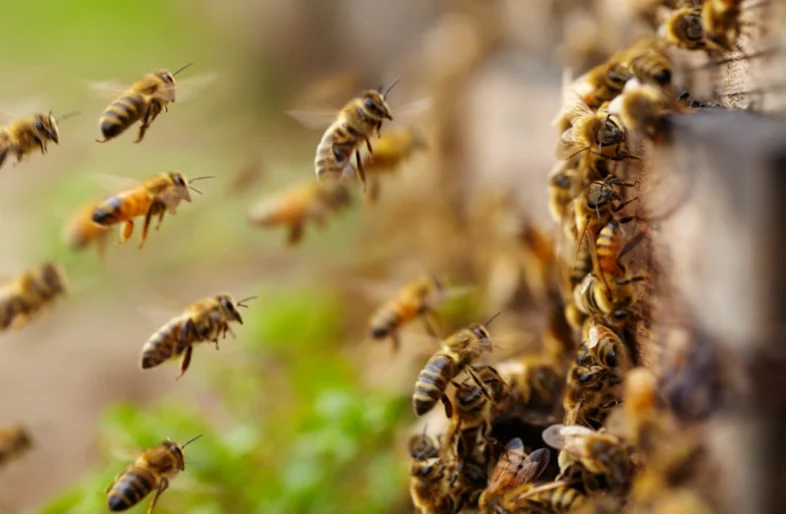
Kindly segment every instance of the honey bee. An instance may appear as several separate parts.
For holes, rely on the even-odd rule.
[[[452,405],[445,393],[448,384],[466,369],[472,375],[470,365],[486,352],[491,352],[492,344],[487,326],[497,317],[498,312],[483,324],[473,324],[459,330],[446,338],[442,343],[440,349],[432,355],[420,373],[416,382],[412,399],[413,408],[416,415],[421,416],[433,408],[439,400],[445,404],[447,418],[452,416]]]
[[[451,477],[449,484],[453,490],[452,493],[456,507],[454,512],[460,512],[466,507],[470,508],[476,506],[479,498],[487,483],[487,458],[485,454],[478,452],[478,454],[460,460],[457,465]]]
[[[346,186],[341,183],[324,183],[309,181],[298,184],[270,198],[264,199],[250,208],[248,216],[249,221],[253,226],[268,227],[283,225],[289,225],[287,240],[287,245],[297,245],[302,239],[306,223],[311,220],[319,228],[323,228],[329,215],[336,213],[353,202]]]
[[[658,35],[667,43],[686,50],[700,50],[706,48],[706,40],[701,11],[699,7],[685,6],[671,12],[658,29]]]
[[[564,161],[558,163],[549,174],[549,184],[548,188],[549,196],[549,211],[553,220],[557,223],[561,223],[570,217],[571,211],[571,203],[578,194],[577,189],[578,183],[577,178],[578,174],[574,162],[570,161]]]
[[[538,355],[529,355],[517,360],[512,366],[506,366],[502,374],[503,380],[508,384],[514,404],[527,409],[547,408],[553,405],[561,390],[564,379],[557,364],[549,357]]]
[[[584,366],[599,365],[607,369],[612,370],[616,368],[621,368],[626,371],[629,365],[625,347],[621,339],[611,330],[607,327],[596,323],[588,319],[584,326],[587,328],[585,339],[582,345],[582,351],[578,356],[576,362],[580,365]]]
[[[137,460],[115,479],[114,483],[106,490],[108,509],[113,512],[125,511],[139,503],[151,492],[155,489],[155,494],[146,513],[152,513],[159,498],[179,472],[185,470],[184,455],[183,451],[185,447],[203,436],[199,435],[180,445],[168,439],[160,444],[143,452]]]
[[[9,329],[19,329],[28,323],[34,316],[59,297],[67,294],[67,277],[63,269],[56,263],[48,262],[29,269],[11,281],[0,288],[0,332]]]
[[[60,138],[58,123],[59,122],[79,114],[79,112],[72,112],[56,118],[50,110],[49,114],[38,113],[26,118],[19,119],[0,129],[0,168],[12,153],[16,158],[16,165],[22,162],[38,148],[42,154],[47,154],[47,142],[51,141],[58,145]]]
[[[638,132],[652,139],[665,130],[665,121],[664,116],[668,111],[667,99],[662,90],[654,86],[640,83],[636,79],[632,79],[626,86],[623,94],[612,102],[609,107],[610,112],[618,113],[627,131]]]
[[[398,81],[396,81],[383,92],[381,87],[377,90],[367,90],[359,97],[352,100],[341,109],[335,121],[325,132],[317,148],[315,160],[315,169],[317,177],[321,180],[326,176],[338,178],[345,174],[355,174],[366,190],[366,181],[359,149],[361,143],[365,141],[368,152],[372,153],[369,137],[376,131],[378,138],[384,120],[393,120],[391,111],[386,101],[386,97]],[[356,166],[351,165],[353,153],[356,159]]]
[[[737,40],[741,31],[741,24],[742,0],[705,0],[702,5],[701,12],[701,18],[706,40],[710,45],[722,51],[731,51],[735,49]]]
[[[413,127],[401,127],[388,131],[380,136],[374,144],[374,154],[364,154],[362,161],[362,166],[369,179],[370,185],[368,200],[372,203],[378,199],[380,188],[379,174],[394,172],[417,151],[426,150],[428,146],[423,135]]]
[[[481,514],[496,514],[498,505],[509,492],[525,484],[533,481],[542,475],[549,463],[550,455],[548,449],[541,448],[529,454],[525,452],[524,444],[520,438],[515,438],[510,440],[505,447],[505,451],[495,465],[485,490],[481,495],[478,503]]]
[[[412,281],[403,286],[396,296],[379,308],[372,316],[370,322],[370,336],[374,339],[379,340],[387,338],[391,339],[395,351],[400,347],[400,339],[398,332],[403,326],[418,317],[422,319],[427,332],[434,337],[438,337],[434,326],[436,316],[435,309],[443,296],[444,284],[436,277],[428,275]]]
[[[542,485],[526,483],[515,489],[501,501],[495,513],[568,514],[588,502],[586,497],[563,481],[556,481]]]
[[[18,458],[24,453],[32,447],[32,439],[27,429],[20,425],[15,424],[0,428],[0,466],[5,465]]]
[[[565,389],[562,401],[565,414],[564,419],[566,424],[579,424],[593,426],[600,426],[609,414],[610,409],[619,403],[621,399],[620,385],[623,381],[617,370],[611,370],[599,365],[584,366],[574,362],[569,369]]]
[[[456,512],[456,508],[454,500],[450,493],[448,479],[448,467],[437,457],[432,457],[425,459],[412,459],[410,473],[410,495],[415,506],[421,514],[452,514]]]
[[[257,297],[249,297],[237,302],[228,294],[220,294],[203,299],[191,305],[180,315],[171,320],[157,331],[143,346],[141,354],[141,368],[145,370],[157,366],[171,358],[182,355],[180,366],[180,373],[175,379],[179,380],[190,366],[194,343],[210,341],[219,349],[219,337],[225,338],[228,331],[234,337],[236,336],[229,325],[230,320],[244,324],[237,307],[248,307],[243,303]]]
[[[69,222],[64,231],[64,238],[67,244],[75,251],[81,251],[94,243],[97,248],[99,259],[102,263],[105,260],[106,248],[109,235],[108,227],[97,224],[92,219],[93,213],[98,204],[97,202],[92,202],[82,207]]]
[[[666,48],[661,39],[656,36],[644,36],[636,41],[626,49],[621,52],[617,57],[630,72],[631,78],[646,84],[654,84],[662,87],[671,85],[672,73],[672,64],[665,52]],[[630,80],[624,84],[626,88]]]
[[[139,247],[140,249],[144,246],[152,217],[158,215],[157,229],[159,228],[167,211],[172,215],[176,214],[176,209],[181,201],[191,202],[189,189],[202,194],[190,184],[195,181],[214,177],[199,177],[188,181],[182,173],[176,172],[168,172],[157,175],[146,180],[141,184],[110,197],[98,205],[94,210],[92,216],[93,222],[106,227],[123,222],[120,243],[127,241],[133,233],[134,224],[133,219],[140,216],[145,216]]]
[[[144,76],[133,83],[131,87],[106,108],[99,120],[99,126],[103,139],[95,139],[101,144],[117,137],[139,120],[142,120],[135,143],[140,143],[152,123],[162,110],[168,113],[168,103],[176,103],[175,76],[189,67],[194,63],[188,63],[172,73],[166,70],[158,70]]]
[[[593,112],[583,99],[576,97],[572,105],[572,111],[567,115],[573,125],[562,133],[556,152],[557,160],[569,160],[577,155],[588,151],[596,154],[606,159],[617,160],[628,158],[636,158],[625,151],[626,134],[622,123],[617,116],[610,113],[603,109]]]
[[[615,277],[625,274],[625,269],[621,262],[622,258],[640,243],[647,233],[647,230],[640,230],[623,245],[622,240],[622,225],[634,220],[634,217],[624,217],[626,218],[614,219],[609,220],[599,231],[596,242],[596,248],[598,272],[607,275]]]
[[[408,444],[410,456],[412,459],[419,460],[425,460],[439,456],[439,447],[435,439],[425,433],[425,426],[424,428],[424,433],[413,435],[410,439]]]
[[[589,474],[602,477],[606,486],[614,493],[626,493],[630,488],[634,467],[628,445],[618,437],[608,433],[600,433],[586,427],[575,425],[567,426],[558,424],[547,428],[542,435],[544,442],[555,449],[560,450],[559,459],[561,474],[558,479],[564,479],[563,474],[570,466],[581,465]]]
[[[597,109],[604,103],[611,100],[621,93],[626,82],[631,76],[630,71],[617,58],[611,58],[593,68],[570,85],[568,91],[576,93],[590,109]],[[571,94],[567,93],[566,104],[570,104],[574,100],[570,99]]]

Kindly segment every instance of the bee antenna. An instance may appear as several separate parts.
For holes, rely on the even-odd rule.
[[[214,176],[200,176],[202,177],[197,177],[189,180],[190,184],[192,182],[201,180],[206,179],[211,179],[216,177]]]
[[[200,434],[195,437],[187,441],[181,445],[181,448],[185,448],[185,447],[193,442],[198,439],[202,437],[205,434]]]
[[[385,99],[389,93],[399,81],[401,79],[397,78],[384,92],[382,96],[384,100]],[[380,92],[382,88],[382,86],[381,85],[380,88]]]
[[[58,123],[59,122],[78,115],[81,114],[81,111],[73,111],[68,113],[67,113],[58,117],[57,118]]]
[[[190,62],[173,72],[172,75],[175,76],[181,72],[188,68],[194,64],[193,62]]]
[[[496,318],[501,314],[501,311],[498,311],[498,312],[492,315],[491,317],[487,319],[483,325],[486,327]]]
[[[202,194],[203,194],[200,190],[194,187],[189,185],[188,188],[197,193],[201,195]]]
[[[245,303],[244,302],[254,299],[256,299],[259,297],[257,296],[252,296],[245,298],[235,303],[238,305],[238,306],[248,308],[248,306],[243,304]]]

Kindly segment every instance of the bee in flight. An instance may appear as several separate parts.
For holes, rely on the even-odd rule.
[[[230,320],[244,324],[237,307],[248,307],[243,303],[257,297],[253,296],[236,302],[227,294],[221,294],[203,299],[191,305],[180,315],[172,319],[158,330],[143,346],[141,354],[141,368],[145,370],[157,366],[171,358],[182,355],[179,374],[175,380],[179,380],[187,370],[190,364],[194,344],[207,341],[215,343],[217,350],[219,337],[225,338],[228,332],[235,336],[229,325]]]
[[[0,168],[4,164],[9,155],[15,155],[17,165],[24,160],[38,148],[42,154],[47,154],[47,142],[52,140],[55,144],[59,144],[60,138],[58,122],[76,116],[79,112],[69,113],[56,118],[51,111],[47,114],[39,113],[14,121],[0,130]]]
[[[94,244],[97,249],[100,261],[103,262],[105,259],[106,248],[110,233],[107,226],[99,225],[92,220],[93,213],[99,202],[91,202],[80,208],[65,228],[64,234],[64,238],[69,247],[75,251],[80,251]]]
[[[164,215],[168,212],[172,215],[176,214],[176,209],[181,201],[191,202],[189,189],[201,194],[199,190],[191,186],[192,182],[212,177],[199,177],[188,181],[183,174],[178,172],[168,172],[157,175],[146,180],[141,184],[110,197],[95,207],[92,216],[93,222],[106,227],[123,222],[120,243],[127,241],[132,234],[134,226],[133,219],[140,216],[145,216],[139,247],[143,247],[146,240],[152,216],[158,216],[158,223],[156,229],[160,228]]]
[[[487,326],[500,314],[496,313],[483,324],[472,324],[457,331],[443,341],[440,349],[432,355],[420,373],[416,382],[412,399],[413,408],[416,415],[421,416],[433,408],[438,401],[442,401],[445,406],[447,418],[451,418],[453,414],[453,407],[445,392],[449,383],[465,370],[474,377],[476,383],[480,383],[480,379],[475,375],[470,366],[475,361],[484,353],[492,350],[492,344]]]
[[[311,220],[319,228],[323,228],[329,215],[336,213],[345,207],[351,205],[352,199],[345,184],[341,183],[324,183],[316,182],[311,179],[306,182],[298,184],[272,197],[264,199],[250,208],[248,216],[249,221],[253,226],[268,227],[283,225],[289,225],[287,241],[288,245],[296,245],[301,241],[306,223]]]
[[[15,424],[0,428],[0,465],[5,465],[19,457],[32,447],[32,439],[27,429],[20,425]]]
[[[429,148],[422,134],[413,127],[402,127],[386,131],[374,144],[374,153],[364,155],[362,161],[363,169],[369,176],[370,187],[368,197],[368,202],[373,204],[378,199],[380,190],[380,175],[395,173],[414,153]]]
[[[155,489],[155,495],[148,508],[147,514],[152,513],[159,498],[179,472],[185,470],[184,455],[183,450],[189,444],[203,436],[201,434],[180,445],[168,439],[158,445],[143,452],[124,472],[117,476],[114,482],[106,491],[108,508],[112,512],[118,512],[128,510],[140,502]]]
[[[105,109],[99,120],[99,127],[104,139],[95,141],[104,143],[120,135],[137,121],[141,120],[136,143],[140,143],[152,123],[162,110],[168,112],[168,103],[175,103],[176,97],[175,76],[189,67],[194,63],[188,63],[172,73],[166,70],[158,70],[148,74],[137,80],[127,90]]]
[[[49,262],[29,269],[9,283],[4,285],[0,289],[0,332],[10,328],[17,329],[22,327],[35,315],[57,298],[66,294],[67,290],[67,278],[61,267],[55,263]]]

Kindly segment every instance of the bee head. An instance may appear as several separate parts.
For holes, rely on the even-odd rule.
[[[590,208],[595,209],[606,205],[620,196],[617,193],[605,183],[601,182],[596,182],[591,184],[587,195],[587,204]]]
[[[162,446],[175,457],[177,464],[177,468],[181,471],[185,470],[184,459],[184,455],[183,451],[182,446],[175,442],[168,439],[162,442]]]
[[[162,81],[163,87],[162,96],[170,102],[175,103],[176,98],[175,93],[175,83],[174,74],[173,74],[166,70],[159,70],[153,73],[157,77]]]
[[[60,267],[56,263],[46,263],[42,266],[40,275],[44,287],[48,293],[53,295],[63,293],[66,291],[65,276]]]
[[[47,114],[36,114],[34,122],[34,128],[38,136],[43,140],[49,140],[53,141],[57,144],[59,144],[59,132],[56,119],[51,111]]]
[[[683,17],[681,21],[681,28],[686,39],[692,42],[700,42],[704,37],[704,33],[702,21],[700,15],[697,13],[691,12]]]
[[[380,91],[374,90],[369,90],[364,93],[362,99],[364,108],[373,116],[379,119],[384,119],[393,120],[391,111],[385,100],[384,96]]]
[[[479,339],[483,339],[486,340],[490,338],[490,334],[487,328],[480,324],[475,324],[470,326],[470,332]]]
[[[243,324],[243,320],[237,309],[237,305],[231,296],[227,294],[221,294],[216,296],[216,301],[222,315],[228,320],[238,321],[241,324]]]
[[[596,136],[596,143],[600,146],[609,146],[621,143],[625,139],[625,135],[624,131],[616,121],[609,115],[602,122]]]
[[[182,173],[178,172],[168,172],[168,176],[169,176],[172,183],[176,187],[177,196],[188,202],[191,202],[188,181]]]

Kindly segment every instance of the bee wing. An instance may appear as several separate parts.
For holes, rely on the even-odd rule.
[[[593,323],[589,329],[589,341],[586,343],[588,348],[594,348],[599,344],[600,340],[600,331],[597,325]]]
[[[565,445],[565,441],[561,431],[566,426],[562,424],[553,424],[542,431],[542,440],[549,446],[557,450],[563,449]]]
[[[325,130],[336,120],[339,109],[331,110],[303,110],[296,109],[287,111],[286,114],[293,118],[299,123],[306,128],[314,130]]]
[[[588,149],[586,145],[575,137],[575,129],[572,127],[563,132],[558,143],[556,151],[556,158],[565,161],[570,160],[578,154]]]
[[[7,107],[0,107],[0,119],[4,119],[6,122],[10,122],[14,120],[40,112],[48,112],[47,103],[47,99],[43,97],[31,97],[15,103]]]
[[[103,81],[92,81],[88,82],[87,87],[90,91],[90,92],[96,96],[108,99],[114,99],[129,89],[131,85],[112,80],[105,80]]]
[[[410,125],[421,116],[432,109],[433,105],[433,98],[429,97],[425,97],[406,104],[398,108],[393,108],[392,115],[396,124]]]
[[[186,102],[192,100],[200,95],[201,91],[215,83],[218,78],[218,72],[214,71],[210,71],[198,75],[177,81],[175,86],[177,103]]]
[[[98,173],[94,173],[89,175],[90,180],[100,187],[103,190],[107,192],[116,193],[120,191],[138,187],[143,182],[140,180],[128,177],[109,174]]]
[[[296,93],[292,100],[292,105],[331,105],[335,103],[339,103],[344,99],[351,97],[353,94],[362,89],[362,83],[363,75],[361,71],[354,69],[345,69],[322,76],[311,82],[305,87]]]

